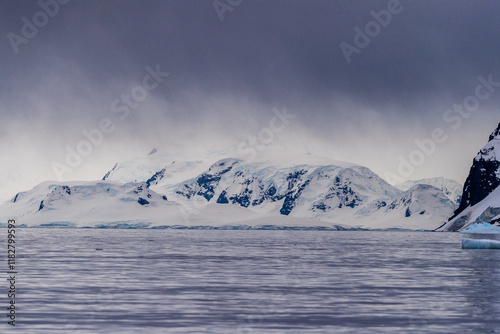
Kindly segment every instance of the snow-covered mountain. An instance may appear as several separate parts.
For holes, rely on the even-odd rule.
[[[239,210],[239,216],[244,211],[254,218],[258,214],[268,217],[284,216],[315,220],[339,225],[375,228],[388,228],[393,227],[419,229],[433,229],[443,223],[456,207],[441,190],[430,186],[415,186],[404,192],[392,186],[367,168],[358,165],[305,155],[287,153],[284,157],[282,153],[271,150],[251,161],[234,158],[221,159],[202,170],[207,165],[206,161],[172,161],[165,158],[161,165],[165,165],[155,173],[151,169],[136,166],[145,163],[141,160],[117,164],[121,166],[119,175],[116,167],[104,178],[113,180],[146,182],[156,193],[165,194],[171,199],[182,204],[186,210],[196,216],[207,207],[214,206],[221,210],[229,210],[229,207],[236,206],[247,210]],[[137,179],[137,169],[142,171],[141,179]],[[132,171],[127,175],[128,168]]]
[[[308,218],[346,226],[355,226],[369,228],[388,228],[392,227],[418,229],[433,229],[443,222],[456,207],[441,190],[431,186],[417,185],[404,193],[389,184],[367,168],[354,165],[347,167],[332,165],[300,165],[288,167],[277,167],[269,163],[247,163],[233,158],[219,161],[198,177],[178,185],[175,192],[176,198],[183,197],[188,200],[227,205],[235,205],[247,208],[251,211],[274,215],[283,215],[300,218]]]
[[[149,227],[168,224],[183,218],[182,207],[174,202],[168,201],[166,196],[160,195],[149,189],[146,183],[132,183],[122,184],[117,182],[103,181],[94,181],[90,182],[67,182],[63,183],[51,182],[45,182],[28,191],[19,193],[10,201],[0,206],[1,222],[11,217],[16,217],[19,223],[28,226],[108,227]]]
[[[474,159],[473,163],[463,189],[462,200],[460,205],[450,220],[438,229],[440,231],[456,231],[464,229],[474,223],[483,223],[498,224],[500,220],[500,123],[496,130],[490,135],[488,143],[482,148]]]
[[[454,180],[441,177],[436,177],[434,178],[430,178],[415,180],[409,180],[402,183],[396,184],[395,187],[399,189],[404,191],[408,190],[414,186],[420,184],[426,185],[430,185],[443,191],[444,193],[450,200],[458,205],[460,204],[463,189],[463,185]]]
[[[416,184],[405,191],[397,189],[367,168],[354,164],[269,148],[252,159],[239,156],[193,157],[189,159],[178,159],[154,150],[147,156],[119,163],[103,177],[102,181],[88,182],[44,183],[27,192],[20,193],[9,202],[0,207],[0,212],[10,216],[16,216],[28,226],[52,225],[83,226],[140,226],[142,222],[149,226],[164,226],[181,225],[186,226],[259,225],[385,228],[434,229],[444,223],[456,207],[442,190],[431,185]],[[445,183],[433,182],[443,188]]]
[[[215,163],[205,172],[195,178],[179,184],[176,188],[175,195],[190,199],[197,197],[202,198],[209,202],[238,205],[244,207],[258,207],[265,211],[285,215],[302,211],[313,212],[325,212],[346,207],[355,208],[366,202],[376,198],[390,198],[399,192],[366,168],[358,166],[354,166],[347,168],[331,165],[324,166],[310,165],[300,165],[288,167],[275,166],[271,163],[249,163],[235,159],[225,159]]]

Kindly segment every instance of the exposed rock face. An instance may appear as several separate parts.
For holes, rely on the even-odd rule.
[[[213,198],[221,180],[233,167],[233,166],[240,161],[236,159],[224,159],[211,166],[209,170],[198,177],[194,183],[185,183],[176,193],[190,199],[196,195],[204,197],[208,202]]]
[[[461,201],[459,208],[456,210],[452,218],[458,215],[465,209],[470,206],[473,206],[485,199],[488,195],[500,185],[500,162],[497,157],[499,147],[498,148],[498,143],[500,136],[500,123],[496,130],[490,135],[488,144],[482,148],[476,157],[475,157],[467,179],[465,183]]]
[[[447,223],[436,230],[441,231],[457,231],[462,230],[475,223],[482,223],[497,224],[500,220],[500,123],[489,137],[488,143],[482,148],[474,159],[473,163],[463,189],[462,199],[459,207]]]

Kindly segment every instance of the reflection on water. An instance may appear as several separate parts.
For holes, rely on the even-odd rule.
[[[18,229],[18,238],[18,330],[23,333],[388,333],[464,333],[481,332],[496,333],[500,316],[500,250],[461,250],[462,235],[455,233],[262,231],[109,230],[69,229]]]

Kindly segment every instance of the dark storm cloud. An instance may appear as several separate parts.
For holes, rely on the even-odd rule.
[[[498,33],[500,29],[500,3],[495,0],[470,1],[460,0],[400,0],[402,10],[357,54],[353,54],[349,65],[340,47],[342,42],[354,45],[355,27],[362,29],[374,18],[371,13],[387,9],[392,0],[357,1],[309,0],[244,0],[220,18],[211,0],[148,1],[112,0],[73,0],[60,5],[56,14],[15,52],[8,34],[12,32],[22,37],[23,17],[32,22],[34,14],[41,11],[40,1],[24,1],[0,2],[0,98],[1,102],[0,121],[14,130],[0,133],[4,147],[15,143],[19,137],[29,138],[41,155],[61,156],[66,144],[73,145],[80,139],[82,130],[97,126],[101,117],[112,117],[111,103],[143,81],[147,66],[158,66],[170,75],[139,108],[140,112],[121,123],[114,118],[118,129],[113,141],[128,139],[137,141],[161,135],[170,140],[176,132],[184,131],[184,138],[205,132],[240,134],[246,129],[253,134],[268,122],[273,108],[285,106],[298,115],[295,126],[301,126],[305,137],[312,134],[327,146],[334,139],[351,138],[344,132],[357,132],[362,134],[354,145],[359,148],[368,139],[361,136],[379,135],[383,146],[410,129],[409,138],[399,140],[388,152],[404,154],[411,149],[413,136],[426,136],[433,127],[441,126],[443,111],[474,93],[478,76],[491,74],[500,82],[500,73]],[[500,93],[481,103],[481,109],[489,110],[498,105]],[[356,157],[338,156],[345,161]],[[40,0],[45,4],[56,0]]]
[[[87,87],[78,87],[79,78],[99,90],[118,80],[137,80],[146,65],[160,64],[173,74],[169,88],[159,92],[171,100],[181,99],[185,91],[197,91],[209,94],[237,94],[268,103],[294,103],[306,99],[313,101],[340,93],[366,103],[383,105],[387,100],[405,106],[415,98],[442,94],[443,89],[462,96],[473,83],[467,83],[477,75],[498,72],[498,42],[500,4],[495,1],[401,1],[403,12],[393,17],[391,23],[358,55],[353,55],[353,62],[348,65],[338,45],[342,42],[353,43],[355,25],[363,28],[372,18],[369,11],[386,9],[389,1],[244,1],[232,11],[224,13],[224,21],[220,21],[211,1],[83,1],[74,0],[60,8],[60,12],[26,45],[19,45],[19,55],[14,54],[5,36],[6,32],[20,32],[22,15],[29,18],[40,9],[36,1],[2,2],[3,58],[1,68],[3,92],[13,83],[28,88],[39,85],[40,77],[54,72],[73,82],[75,90],[85,91]],[[73,72],[68,63],[76,65],[83,73]]]

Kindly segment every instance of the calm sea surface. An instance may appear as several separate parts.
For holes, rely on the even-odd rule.
[[[500,250],[461,250],[461,239],[466,236],[454,233],[310,231],[229,231],[51,229],[18,229],[16,241],[17,251],[17,316],[15,329],[7,325],[7,280],[0,284],[2,314],[0,332],[40,333],[349,333],[500,333]],[[5,261],[1,274],[7,278]],[[6,235],[2,238],[6,254]]]

